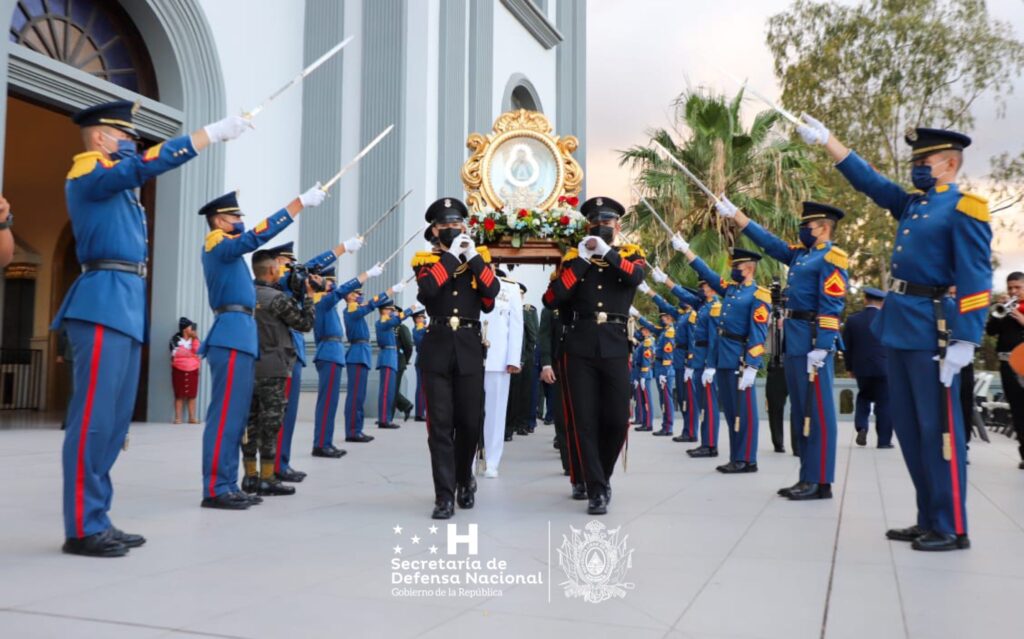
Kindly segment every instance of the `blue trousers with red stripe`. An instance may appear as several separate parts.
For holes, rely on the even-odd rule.
[[[681,416],[683,421],[682,430],[684,434],[696,439],[698,435],[700,417],[699,402],[699,389],[695,383],[698,378],[694,375],[689,381],[685,381],[685,369],[676,369],[684,371],[676,376],[677,393],[680,397]]]
[[[724,415],[730,442],[730,461],[742,461],[756,464],[757,456],[759,422],[757,409],[756,386],[740,392],[737,387],[739,379],[736,369],[717,369],[715,377],[718,385],[718,400]]]
[[[704,369],[700,368],[694,371],[691,381],[694,387],[697,403],[695,409],[701,417],[700,422],[700,430],[701,446],[717,449],[719,442],[719,421],[718,388],[717,376],[711,383],[706,385],[700,382]]]
[[[203,435],[203,451],[202,460],[204,497],[212,497],[226,493],[239,491],[237,481],[241,441],[247,423],[254,384],[254,372],[255,358],[251,355],[237,350],[211,346],[205,355],[211,370],[212,385],[210,405],[208,409]]]
[[[640,425],[645,428],[652,428],[653,421],[651,397],[653,392],[653,379],[640,377],[638,387],[635,389],[639,411],[638,417]]]
[[[934,361],[935,352],[888,349],[888,376],[891,396],[899,399],[890,405],[893,423],[903,457],[916,489],[917,525],[925,529],[947,534],[967,534],[966,494],[967,482],[965,431],[959,393],[960,377],[956,377],[950,390],[939,382],[938,362]],[[944,440],[949,440],[948,461],[944,455]]]
[[[393,416],[392,411],[396,390],[396,384],[397,370],[386,366],[378,368],[380,377],[378,391],[377,411],[379,423],[387,424],[391,423]]]
[[[425,420],[426,416],[426,401],[421,378],[423,373],[417,365],[415,368],[416,375],[415,406],[415,419]]]
[[[73,351],[74,388],[68,409],[62,455],[63,477],[63,508],[66,538],[80,538],[105,531],[112,526],[108,513],[112,503],[113,489],[110,472],[125,441],[134,407],[140,368],[141,344],[125,334],[102,325],[75,320],[66,320],[64,326]]]
[[[675,409],[674,400],[674,376],[668,376],[665,381],[664,385],[658,384],[662,414],[662,430],[672,432],[674,425],[674,413]]]
[[[341,381],[344,370],[344,365],[334,362],[318,360],[316,364],[318,375],[318,391],[314,421],[313,448],[324,448],[333,446],[333,437],[337,410],[340,398]]]
[[[285,392],[287,403],[282,427],[278,432],[278,438],[275,461],[275,472],[280,473],[290,468],[290,453],[297,417],[303,366],[297,359],[290,376],[285,383]]]
[[[790,396],[791,424],[801,433],[799,456],[801,461],[799,478],[801,482],[825,484],[834,482],[836,456],[837,418],[833,396],[834,374],[834,354],[829,354],[823,367],[818,370],[813,387],[809,381],[806,356],[786,356],[784,363],[786,381]],[[810,407],[810,431],[805,436],[804,429],[806,407]],[[808,391],[811,395],[808,403]]]
[[[369,367],[361,364],[348,363],[347,367],[348,379],[348,387],[345,406],[346,437],[360,436],[363,432],[364,407],[367,385],[367,379],[369,372]]]

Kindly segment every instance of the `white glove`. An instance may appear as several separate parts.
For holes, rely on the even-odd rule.
[[[465,239],[469,243],[466,247],[463,252],[467,260],[467,261],[478,255],[474,240],[467,234],[463,234]]]
[[[797,131],[808,145],[825,145],[828,141],[830,137],[830,131],[818,120],[805,113],[800,118],[807,124],[797,127]]]
[[[959,373],[962,368],[973,362],[976,347],[973,343],[958,341],[953,341],[947,348],[945,359],[942,362],[940,370],[940,380],[943,385],[947,387],[951,386],[955,376]]]
[[[318,181],[314,186],[299,196],[300,202],[304,208],[315,207],[323,203],[327,196],[327,193],[321,187],[321,183]]]
[[[671,242],[674,249],[680,252],[686,252],[690,247],[689,243],[678,233],[677,233],[672,236]]]
[[[667,377],[664,375],[659,375],[658,378],[659,385],[663,388],[664,388],[667,382]]]
[[[467,235],[463,233],[456,237],[447,251],[450,254],[456,257],[460,257],[465,251],[462,245],[464,241],[469,239]]]
[[[706,368],[703,372],[701,377],[701,381],[702,385],[708,385],[712,383],[714,379],[716,370],[713,368]]]
[[[419,303],[418,302],[414,302],[412,306],[410,307],[411,309],[413,314],[417,313],[425,309],[425,307]]]
[[[632,385],[634,389],[637,389],[639,386],[639,381],[637,380],[633,380]]]
[[[392,294],[397,294],[401,292],[406,286],[404,282],[398,282],[391,287]]]
[[[816,348],[809,352],[807,356],[807,370],[808,374],[815,370],[824,366],[828,353],[826,350]]]
[[[646,294],[650,293],[651,289],[647,283],[642,281],[638,286],[638,288],[642,293]]]
[[[743,370],[738,385],[738,390],[743,391],[749,389],[755,382],[757,374],[757,368],[747,366]]]
[[[668,278],[667,274],[663,272],[659,267],[655,267],[652,273],[652,277],[657,283],[662,284],[666,282]]]
[[[684,382],[688,382],[691,380],[694,373],[694,369],[690,367],[685,367],[684,372]]]
[[[720,216],[724,218],[734,218],[738,211],[738,208],[723,194],[715,206],[716,209]]]
[[[640,313],[634,306],[630,306],[629,310],[629,314],[633,317],[640,317]]]
[[[354,253],[358,251],[364,244],[363,239],[358,236],[354,236],[342,242],[346,253]]]
[[[591,237],[586,237],[582,240],[581,240],[577,247],[578,253],[581,258],[589,261],[593,253],[586,246],[587,242]]]
[[[609,245],[605,241],[599,237],[593,236],[594,241],[595,239],[595,248],[591,251],[591,255],[597,257],[602,257],[606,255],[611,249]]]
[[[366,272],[367,279],[377,277],[381,275],[384,271],[383,267],[379,262],[373,266],[369,268]]]
[[[235,139],[242,135],[246,130],[253,128],[252,122],[247,118],[240,116],[228,116],[228,117],[205,126],[204,130],[207,134],[211,143],[216,143]]]

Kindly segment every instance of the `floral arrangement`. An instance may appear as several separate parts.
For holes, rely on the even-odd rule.
[[[555,207],[548,210],[530,209],[521,208],[507,211],[488,207],[470,213],[468,220],[471,235],[478,244],[488,244],[497,242],[505,238],[509,238],[513,247],[520,248],[527,239],[553,240],[562,245],[575,246],[586,234],[586,220],[575,207],[580,203],[576,196],[560,196]]]

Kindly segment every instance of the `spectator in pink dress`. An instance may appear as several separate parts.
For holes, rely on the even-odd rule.
[[[171,352],[172,380],[175,398],[174,407],[175,412],[174,423],[178,424],[182,423],[182,412],[183,404],[187,402],[188,417],[191,424],[199,423],[196,414],[196,399],[198,388],[200,361],[199,353],[200,341],[196,332],[197,324],[182,316],[179,320],[179,331],[171,338],[169,346]]]

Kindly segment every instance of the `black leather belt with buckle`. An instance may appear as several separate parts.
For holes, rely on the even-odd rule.
[[[581,320],[594,321],[598,324],[610,323],[619,324],[626,324],[629,316],[625,315],[612,313],[601,312],[574,313],[574,322]]]
[[[116,260],[101,259],[87,262],[81,265],[81,270],[83,273],[100,270],[115,271],[131,273],[137,275],[142,278],[146,278],[148,274],[147,264],[144,262],[135,262]]]
[[[320,342],[334,342],[343,343],[343,338],[339,336],[325,336],[320,338]]]
[[[368,343],[368,339],[352,339],[354,340],[350,340],[350,344],[359,344]]]
[[[737,342],[746,342],[749,336],[735,334],[720,328],[717,333],[721,336]]]
[[[950,287],[949,285],[936,286],[915,284],[907,281],[890,276],[888,282],[889,292],[903,295],[907,295],[932,299],[940,299],[946,296]]]
[[[694,343],[696,347],[707,347],[708,345],[708,341],[706,340],[698,340]]]
[[[786,309],[784,311],[784,317],[787,319],[792,319],[803,320],[812,322],[816,320],[819,315],[813,311],[806,311]]]
[[[441,316],[435,319],[437,320],[431,322],[431,326],[436,324],[441,325],[447,325],[452,331],[462,328],[480,329],[481,325],[479,320],[457,316]]]
[[[383,350],[397,350],[397,347],[395,346],[390,346],[387,345],[379,347]]]
[[[253,309],[243,305],[233,304],[228,304],[214,309],[215,315],[220,315],[225,313],[234,312],[243,313],[252,316],[254,313]]]

